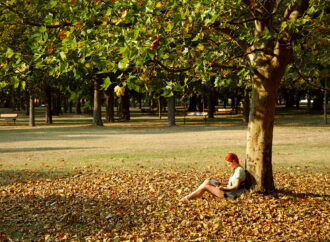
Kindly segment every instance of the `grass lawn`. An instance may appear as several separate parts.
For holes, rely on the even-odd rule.
[[[38,120],[39,127],[30,128],[26,126],[27,121],[18,121],[18,125],[0,124],[0,237],[18,240],[82,240],[113,239],[184,240],[188,239],[253,240],[275,240],[279,239],[300,240],[326,240],[330,231],[329,210],[330,127],[323,125],[321,115],[295,115],[279,114],[275,122],[273,152],[273,165],[275,182],[278,192],[271,195],[249,194],[235,201],[217,200],[207,195],[202,199],[194,201],[186,205],[180,204],[178,200],[193,190],[207,177],[216,177],[226,183],[230,173],[223,161],[227,152],[236,152],[244,165],[247,129],[237,115],[218,116],[213,121],[191,120],[184,125],[182,120],[179,116],[176,127],[167,127],[167,120],[158,120],[156,116],[139,117],[127,123],[106,124],[102,127],[91,127],[88,117],[69,116],[55,121],[52,126],[45,126]]]

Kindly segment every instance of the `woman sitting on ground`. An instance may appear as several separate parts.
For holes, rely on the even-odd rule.
[[[225,159],[233,172],[226,187],[221,186],[220,182],[213,179],[206,179],[198,188],[198,189],[180,200],[183,202],[193,199],[200,198],[206,191],[220,198],[226,198],[235,199],[239,197],[245,190],[245,181],[246,177],[245,170],[240,166],[239,161],[237,155],[233,153],[228,153]]]

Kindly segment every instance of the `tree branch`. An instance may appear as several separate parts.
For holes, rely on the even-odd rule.
[[[305,77],[303,76],[295,64],[296,63],[292,63],[293,68],[297,71],[297,73],[300,77],[301,78],[306,81],[307,84],[313,87],[319,89],[317,90],[326,91],[330,91],[328,88],[318,87],[320,86],[310,83],[309,80]]]
[[[236,22],[232,21],[227,22],[227,23],[235,25],[240,25],[245,23],[250,22],[257,20],[261,21],[261,19],[255,18],[251,18],[253,19],[248,19],[240,22]]]
[[[219,69],[228,69],[235,70],[239,70],[244,68],[245,67],[241,66],[225,65],[216,63],[212,63],[211,66],[212,68]]]
[[[217,22],[215,22],[209,26],[213,28],[217,31],[224,34],[225,35],[229,37],[244,51],[246,51],[250,46],[246,41],[237,39],[238,37],[239,36],[235,35],[234,31],[230,29],[226,28],[220,28],[219,25],[221,23]]]
[[[293,20],[297,20],[299,16],[302,16],[307,10],[309,6],[309,0],[302,0],[298,10],[297,11],[298,3],[297,1],[296,1],[289,5],[285,12],[283,17],[284,17],[285,20],[291,19]]]
[[[287,20],[291,17],[290,16],[292,13],[296,8],[298,4],[297,2],[294,2],[290,4],[286,10],[283,17],[284,17],[285,20]]]
[[[149,61],[152,62],[153,62],[157,64],[162,68],[168,72],[175,73],[180,73],[193,69],[192,63],[191,65],[190,63],[190,67],[185,68],[181,69],[177,69],[168,67],[163,64],[155,58],[154,59],[154,60]]]

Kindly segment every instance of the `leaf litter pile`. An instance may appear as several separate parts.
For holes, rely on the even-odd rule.
[[[245,194],[240,198],[234,201],[222,199],[214,199],[211,195],[205,194],[202,199],[192,201],[187,204],[180,204],[179,199],[191,192],[207,177],[215,177],[225,182],[228,178],[228,174],[190,169],[185,171],[169,170],[142,170],[130,171],[120,170],[104,174],[98,172],[84,171],[59,178],[39,178],[31,174],[30,181],[13,182],[9,184],[0,186],[0,240],[49,240],[53,241],[74,240],[86,240],[92,241],[100,239],[119,240],[204,240],[208,239],[217,240],[328,240],[330,228],[329,215],[329,193],[328,176],[324,174],[314,174],[302,175],[275,173],[274,178],[278,192],[267,196],[255,193]]]

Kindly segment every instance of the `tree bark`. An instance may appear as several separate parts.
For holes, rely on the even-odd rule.
[[[252,83],[252,94],[251,107],[249,119],[247,139],[247,169],[248,173],[247,182],[249,186],[253,187],[253,190],[259,191],[263,193],[267,193],[271,192],[275,189],[274,184],[272,170],[272,148],[275,108],[278,88],[285,71],[286,67],[291,60],[292,56],[292,50],[279,41],[274,46],[274,55],[268,55],[265,53],[254,53],[249,55],[251,64],[256,66]],[[256,29],[260,31],[264,31],[264,27],[260,22],[256,24]]]
[[[29,125],[30,127],[34,127],[35,125],[35,119],[34,104],[34,98],[30,93],[29,100]]]
[[[175,120],[175,95],[174,95],[168,98],[168,126],[174,126],[176,125]]]
[[[100,90],[100,84],[98,80],[95,80],[94,83],[94,100],[93,117],[93,125],[96,126],[103,126],[102,118],[101,113],[101,105]]]
[[[46,124],[51,124],[53,123],[52,118],[52,95],[51,88],[48,84],[46,87],[45,93],[46,91],[46,105],[45,103],[46,107]]]

